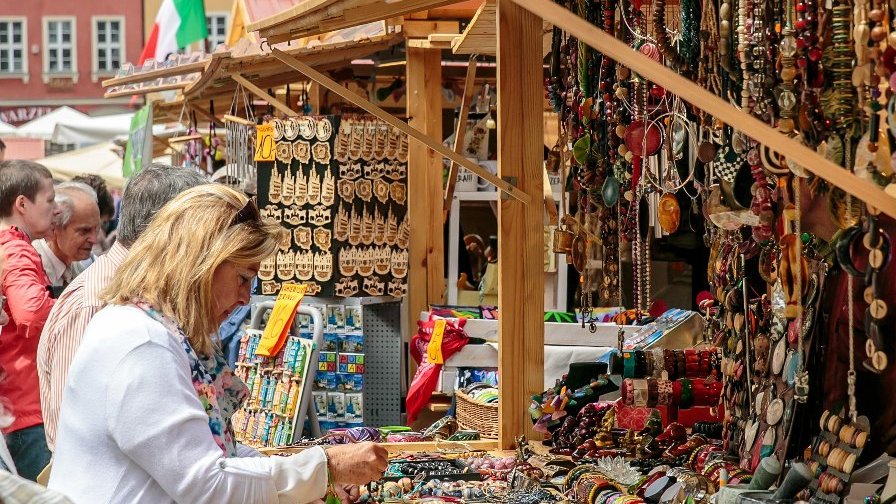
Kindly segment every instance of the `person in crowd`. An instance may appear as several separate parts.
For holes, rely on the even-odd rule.
[[[89,266],[95,259],[95,257],[103,254],[112,246],[107,239],[107,229],[110,222],[115,218],[116,212],[115,201],[106,184],[105,180],[100,176],[93,174],[84,174],[72,178],[71,182],[80,182],[88,185],[96,192],[98,205],[100,212],[101,223],[97,235],[97,240],[92,252],[92,256],[86,260],[78,262],[76,267],[80,269],[77,273],[81,272]]]
[[[185,191],[163,207],[135,242],[102,297],[109,304],[93,317],[71,366],[63,397],[49,487],[62,492],[77,504],[108,503],[243,503],[310,502],[325,496],[329,484],[362,484],[380,478],[387,464],[385,448],[371,443],[311,449],[288,457],[242,457],[233,438],[230,417],[250,393],[214,349],[213,337],[219,325],[236,306],[248,304],[251,283],[262,260],[277,251],[282,231],[277,223],[261,219],[254,201],[220,184],[205,184]]]
[[[54,297],[58,297],[62,290],[77,276],[76,263],[88,259],[96,242],[98,229],[100,225],[100,214],[95,191],[88,185],[78,182],[67,182],[56,186],[55,200],[60,212],[50,237],[33,241],[34,247],[41,257],[45,271],[54,289]]]
[[[4,143],[2,139],[0,139],[0,162],[4,161],[5,159],[6,146],[5,141]]]
[[[135,175],[128,182],[123,196],[119,228],[119,238],[106,254],[97,258],[96,262],[75,279],[58,300],[48,317],[37,350],[37,364],[42,408],[48,445],[50,450],[54,450],[57,422],[64,388],[72,359],[79,347],[88,323],[104,304],[99,295],[109,284],[113,276],[126,257],[129,249],[148,225],[154,215],[170,200],[185,190],[208,181],[195,171],[162,164],[153,164]]]
[[[10,407],[14,420],[3,432],[20,475],[33,480],[51,459],[46,443],[40,406],[39,388],[35,360],[40,334],[54,301],[50,294],[50,282],[45,272],[39,255],[31,244],[32,240],[50,236],[58,213],[51,173],[42,165],[30,161],[13,160],[0,162],[0,249],[5,263],[0,280],[2,295],[6,298],[5,309],[9,322],[2,329],[2,343],[0,347],[0,366],[4,374],[0,384],[0,396]]]

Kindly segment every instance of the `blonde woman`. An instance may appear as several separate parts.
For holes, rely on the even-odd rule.
[[[239,457],[245,454],[232,438],[229,417],[248,393],[244,384],[235,378],[215,349],[212,337],[219,325],[236,306],[248,303],[250,285],[262,259],[276,252],[280,226],[262,220],[253,201],[222,185],[210,184],[189,189],[164,206],[133,246],[104,295],[109,305],[94,316],[72,363],[62,402],[50,487],[63,492],[77,504],[118,503],[301,503],[323,498],[329,483],[360,484],[380,477],[386,465],[385,449],[371,444],[310,450],[285,458]]]

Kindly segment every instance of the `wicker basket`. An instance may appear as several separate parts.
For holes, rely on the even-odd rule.
[[[456,416],[458,424],[461,429],[478,431],[482,438],[497,439],[499,425],[498,404],[481,404],[459,390],[455,391],[456,405]]]

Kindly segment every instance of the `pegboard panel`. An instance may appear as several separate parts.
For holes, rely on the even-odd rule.
[[[377,427],[402,424],[401,407],[402,400],[401,385],[403,352],[402,347],[400,302],[382,303],[365,305],[363,311],[366,363],[366,369],[364,387],[364,417],[366,426]]]

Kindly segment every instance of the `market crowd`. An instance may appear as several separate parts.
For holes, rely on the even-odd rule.
[[[266,457],[234,440],[230,418],[249,394],[245,386],[231,371],[230,341],[240,337],[234,317],[245,317],[251,288],[260,261],[277,250],[280,227],[262,220],[251,196],[187,169],[154,164],[130,178],[120,199],[114,198],[101,177],[83,176],[57,184],[48,168],[30,161],[0,161],[0,427],[0,502],[95,503],[311,502],[333,495],[350,497],[352,486],[380,478],[386,465],[386,450],[373,444],[310,449],[289,457]]]

